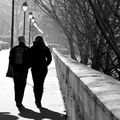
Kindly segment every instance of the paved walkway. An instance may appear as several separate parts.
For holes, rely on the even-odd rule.
[[[0,120],[65,120],[65,111],[63,102],[61,94],[59,87],[58,81],[56,75],[55,67],[54,65],[54,61],[50,64],[49,69],[49,71],[45,81],[44,88],[44,92],[42,101],[42,105],[44,108],[40,112],[36,107],[34,101],[33,87],[31,86],[33,85],[30,71],[29,72],[27,81],[28,83],[25,90],[25,94],[24,96],[23,103],[26,108],[27,109],[23,112],[19,112],[15,105],[14,98],[14,86],[13,81],[12,79],[5,76],[6,75],[6,71],[8,66],[8,62],[9,50],[2,50],[4,51],[0,51]]]

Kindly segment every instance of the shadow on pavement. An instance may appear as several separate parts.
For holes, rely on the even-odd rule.
[[[0,120],[18,120],[18,117],[12,115],[11,116],[9,112],[0,112]]]
[[[66,118],[64,114],[62,114],[46,109],[47,108],[42,108],[40,109],[40,113],[38,113],[34,111],[27,108],[23,109],[25,110],[20,111],[19,116],[26,118],[29,118],[35,120],[42,120],[46,118],[46,119],[55,120],[66,120]]]

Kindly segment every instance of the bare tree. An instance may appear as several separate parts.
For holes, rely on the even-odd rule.
[[[59,1],[55,0],[55,1],[50,0],[46,1],[40,0],[34,0],[35,4],[39,7],[51,18],[59,25],[65,34],[68,40],[70,47],[71,57],[76,60],[75,53],[74,53],[73,38],[73,33],[71,27],[72,26],[69,26],[70,19],[68,14],[67,14],[69,10],[70,5],[69,7],[66,2],[68,1],[64,0],[63,1],[57,0]]]
[[[89,3],[92,9],[94,17],[96,21],[96,23],[101,33],[101,34],[104,38],[104,42],[105,40],[108,45],[106,48],[104,55],[104,62],[106,59],[106,63],[105,63],[103,68],[102,68],[104,72],[117,78],[118,79],[120,79],[120,72],[119,70],[120,66],[120,62],[119,39],[120,34],[119,33],[119,25],[120,21],[119,16],[119,8],[120,2],[117,0],[113,1],[109,0],[105,1],[93,0],[88,0]]]
[[[88,64],[93,68],[97,70],[101,71],[118,79],[120,79],[120,53],[119,48],[120,26],[119,28],[120,20],[119,11],[120,1],[118,0],[110,1],[112,0],[73,0],[61,0],[34,0],[34,3],[54,20],[61,28],[66,36],[67,36],[70,47],[71,53],[71,57],[76,60],[76,55],[75,57],[76,51],[75,51],[76,46],[78,47],[79,55],[81,59],[81,63],[88,65]]]

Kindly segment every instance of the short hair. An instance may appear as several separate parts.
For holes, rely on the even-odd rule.
[[[19,42],[25,43],[25,37],[23,36],[19,36],[18,39]]]

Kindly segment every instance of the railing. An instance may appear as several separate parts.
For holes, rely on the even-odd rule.
[[[0,41],[0,50],[7,49],[9,48],[9,44],[6,42],[4,42]]]

